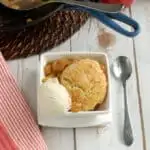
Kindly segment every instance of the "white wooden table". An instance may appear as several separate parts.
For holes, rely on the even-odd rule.
[[[128,14],[137,20],[141,24],[142,30],[141,34],[134,39],[130,39],[110,30],[112,32],[116,35],[117,39],[117,43],[113,48],[108,54],[111,61],[120,55],[124,55],[128,56],[131,60],[133,68],[133,73],[131,79],[127,82],[128,102],[129,110],[131,121],[133,127],[134,139],[135,137],[134,143],[131,147],[127,147],[123,144],[121,136],[123,126],[123,114],[124,110],[123,103],[123,92],[121,86],[117,81],[112,78],[112,84],[113,116],[113,122],[112,127],[105,131],[106,132],[101,132],[101,129],[97,127],[93,128],[66,129],[50,128],[43,128],[43,135],[50,150],[128,150],[150,150],[150,123],[149,119],[150,111],[149,107],[150,102],[149,97],[150,97],[150,93],[148,88],[150,83],[150,57],[149,53],[150,49],[150,0],[137,0],[136,4],[132,8],[132,9],[126,12]],[[30,58],[14,61],[8,62],[11,70],[16,78],[18,82],[20,88],[24,94],[36,117],[36,97],[37,93],[36,84],[36,73],[38,65],[39,56],[35,56]],[[94,19],[90,19],[78,32],[67,41],[61,45],[53,49],[52,51],[102,51],[97,41],[97,37],[102,26],[98,21]]]

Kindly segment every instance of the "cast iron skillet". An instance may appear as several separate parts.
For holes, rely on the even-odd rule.
[[[40,8],[33,9],[35,10],[27,11],[22,11],[18,13],[19,12],[8,8],[1,4],[0,5],[0,31],[10,32],[19,30],[24,29],[31,26],[35,25],[40,22],[41,22],[52,15],[53,15],[53,13],[62,9],[63,9],[64,5],[59,3],[54,3],[50,5],[45,5],[39,9]],[[33,21],[30,21],[31,20]]]
[[[140,31],[140,27],[138,23],[134,20],[131,18],[127,16],[122,13],[104,13],[86,8],[81,7],[77,6],[68,5],[57,3],[51,3],[53,4],[48,4],[43,6],[43,7],[33,9],[30,11],[19,11],[12,10],[0,4],[0,31],[4,31],[11,32],[17,30],[23,29],[36,24],[51,16],[55,12],[59,10],[63,11],[64,10],[72,10],[83,11],[87,12],[91,15],[96,18],[104,24],[117,32],[128,37],[134,37],[138,35]],[[131,27],[132,27],[132,31],[125,28],[121,26],[116,22],[113,20],[116,20],[124,23]],[[27,20],[32,18],[32,22],[28,22]]]

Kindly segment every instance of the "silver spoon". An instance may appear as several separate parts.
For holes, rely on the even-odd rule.
[[[32,10],[32,9],[41,7],[47,4],[54,3],[62,3],[76,6],[80,6],[103,12],[106,12],[113,13],[119,12],[125,7],[121,4],[109,4],[99,3],[87,1],[86,2],[84,1],[68,0],[45,0],[47,1],[37,0],[32,1],[30,0],[22,0],[18,1],[11,6],[6,3],[4,2],[6,1],[1,0],[0,2],[4,5],[12,9],[15,9],[19,11],[24,10]]]
[[[123,86],[124,92],[124,99],[125,111],[124,126],[123,135],[125,144],[129,146],[133,143],[133,134],[130,121],[128,110],[127,101],[126,86],[126,82],[129,78],[131,75],[132,71],[132,67],[130,61],[127,57],[123,56],[118,56],[120,57],[117,57],[112,66],[112,70],[113,74],[117,79],[121,81]]]

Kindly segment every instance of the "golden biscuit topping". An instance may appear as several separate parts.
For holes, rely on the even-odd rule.
[[[107,84],[106,69],[105,65],[102,64],[97,61],[89,59],[73,59],[63,58],[61,59],[47,63],[48,64],[44,67],[44,71],[45,77],[43,81],[43,82],[52,77],[57,77],[60,81],[60,82],[68,91],[71,96],[72,102],[71,112],[87,111],[94,110],[96,106],[101,104],[104,102],[107,92]]]

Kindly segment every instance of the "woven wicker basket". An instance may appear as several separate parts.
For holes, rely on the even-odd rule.
[[[54,15],[40,23],[34,26],[28,28],[22,31],[11,33],[0,32],[0,50],[3,54],[6,60],[14,59],[19,58],[24,58],[33,55],[41,53],[58,45],[66,40],[71,36],[85,23],[89,16],[87,13],[75,11],[71,10],[73,11],[65,11],[61,12],[61,11],[55,13]]]

